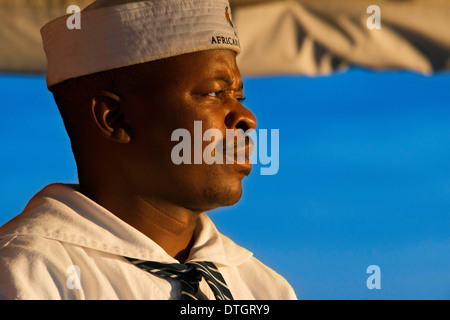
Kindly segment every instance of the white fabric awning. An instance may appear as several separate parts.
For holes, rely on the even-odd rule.
[[[242,51],[238,58],[238,62],[243,75],[294,74],[314,75],[328,73],[353,65],[376,69],[403,69],[426,73],[450,69],[450,0],[379,0],[375,2],[380,9],[380,17],[381,29],[369,29],[366,21],[371,18],[372,12],[367,13],[367,8],[375,3],[370,0],[230,0],[234,22],[239,34]],[[46,62],[39,30],[47,22],[66,13],[67,8],[71,5],[77,5],[82,9],[94,1],[90,0],[0,0],[0,72],[44,73],[46,69]]]

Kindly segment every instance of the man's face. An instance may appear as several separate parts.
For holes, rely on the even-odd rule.
[[[219,206],[230,205],[238,201],[242,193],[241,180],[250,173],[251,166],[247,157],[245,164],[227,164],[225,158],[222,164],[207,164],[202,160],[202,164],[194,164],[194,150],[195,146],[194,121],[201,121],[202,135],[208,129],[217,129],[222,133],[224,148],[227,144],[226,129],[254,129],[257,124],[253,114],[240,104],[243,94],[243,87],[234,52],[227,50],[207,50],[135,66],[132,73],[134,85],[119,93],[125,103],[132,134],[132,139],[126,155],[120,157],[125,160],[122,168],[131,179],[130,184],[137,187],[143,196],[156,197],[192,210],[201,211],[210,210]],[[172,133],[179,128],[187,129],[190,134],[191,164],[174,164],[171,156],[172,150],[179,142],[171,140]],[[202,140],[201,151],[212,142]]]

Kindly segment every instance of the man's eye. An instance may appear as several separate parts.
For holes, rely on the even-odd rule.
[[[217,97],[224,91],[215,91],[217,92],[213,92],[207,93],[207,96],[216,97]]]
[[[221,91],[211,92],[207,93],[206,96],[213,97],[220,97],[218,96],[224,92],[224,90],[219,90]],[[244,97],[238,97],[240,98],[236,98],[237,101],[241,103],[245,101],[246,98]]]

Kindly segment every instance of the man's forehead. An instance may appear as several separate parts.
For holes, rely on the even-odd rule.
[[[240,77],[240,73],[236,61],[236,55],[234,51],[224,49],[226,50],[208,50],[184,55],[179,57],[179,65],[176,67],[184,67],[190,71],[202,76],[212,78],[227,80],[231,78]]]
[[[223,50],[206,50],[158,60],[121,68],[116,74],[122,83],[142,87],[155,86],[155,88],[178,86],[182,83],[189,86],[201,83],[205,83],[217,81],[223,81],[229,86],[236,86],[241,90],[243,86],[239,70],[236,63],[235,52],[225,49]]]
[[[139,68],[139,66],[132,66],[137,70],[142,70],[147,74],[159,75],[164,74],[182,74],[191,75],[195,77],[200,77],[228,81],[233,78],[240,77],[240,73],[236,63],[236,53],[230,50],[222,49],[224,50],[208,50],[185,54],[178,56],[145,63],[148,68]]]
[[[192,66],[196,69],[191,73],[195,74],[196,80],[202,83],[217,82],[223,82],[229,87],[234,86],[239,90],[243,90],[243,84],[238,67],[237,66],[234,53],[230,51],[228,55],[223,55],[215,52],[213,52],[217,50],[211,50],[208,54],[209,60],[208,64]]]

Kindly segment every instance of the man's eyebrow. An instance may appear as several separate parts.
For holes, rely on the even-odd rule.
[[[225,82],[228,86],[232,86],[234,81],[233,80],[233,79],[228,76],[222,75],[217,75],[219,76],[214,76],[209,79],[209,81],[221,81]],[[244,89],[244,85],[242,79],[239,79],[239,85],[238,90],[240,91]]]

